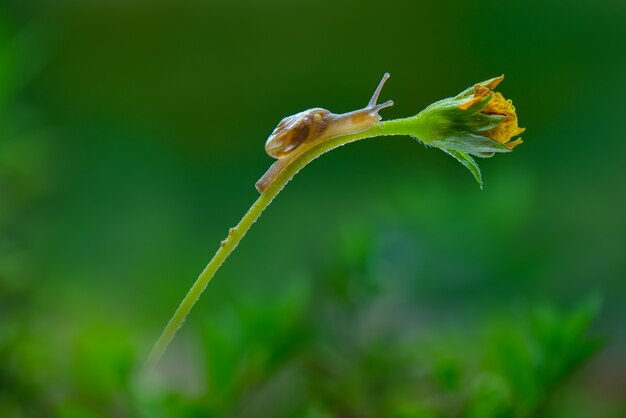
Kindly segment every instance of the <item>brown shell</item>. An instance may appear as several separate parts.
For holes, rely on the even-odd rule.
[[[321,136],[326,128],[329,120],[332,119],[333,114],[327,110],[319,108],[313,108],[282,119],[267,140],[265,146],[266,152],[271,156],[279,159],[288,155],[294,150],[304,143],[313,141]]]

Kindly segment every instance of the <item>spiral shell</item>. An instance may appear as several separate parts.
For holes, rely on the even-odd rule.
[[[333,114],[327,110],[319,108],[312,108],[282,119],[281,121],[271,134],[266,142],[265,147],[266,152],[271,156],[278,159],[283,158],[290,154],[297,148],[306,142],[311,142],[321,137],[333,116]]]

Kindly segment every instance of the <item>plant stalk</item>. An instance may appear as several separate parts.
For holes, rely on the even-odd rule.
[[[165,327],[149,355],[145,365],[146,369],[151,369],[158,363],[177,332],[181,327],[189,313],[219,268],[229,256],[254,223],[288,182],[305,166],[310,162],[325,153],[340,146],[363,139],[380,136],[399,135],[414,135],[419,132],[419,115],[408,118],[386,121],[365,131],[354,134],[332,138],[310,148],[297,157],[278,174],[272,183],[259,197],[243,217],[237,226],[230,229],[227,238],[221,242],[220,247],[196,280]]]

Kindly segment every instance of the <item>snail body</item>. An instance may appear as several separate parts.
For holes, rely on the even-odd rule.
[[[378,113],[381,109],[392,106],[394,101],[390,100],[381,104],[377,104],[378,98],[386,80],[390,77],[389,73],[385,73],[369,102],[367,106],[361,109],[342,114],[335,114],[325,109],[319,108],[312,108],[282,119],[268,138],[265,144],[265,149],[268,155],[278,160],[262,178],[256,184],[257,189],[262,192],[268,187],[279,172],[293,159],[312,146],[336,137],[347,135],[364,131],[380,123],[381,117]]]
[[[309,146],[334,137],[360,132],[365,130],[380,122],[381,118],[378,112],[382,109],[393,105],[393,101],[389,100],[381,105],[376,103],[389,74],[386,72],[367,106],[362,109],[342,114],[335,114],[325,109],[319,108],[312,108],[285,118],[280,122],[266,141],[265,150],[272,157],[278,159],[284,158],[303,146]]]

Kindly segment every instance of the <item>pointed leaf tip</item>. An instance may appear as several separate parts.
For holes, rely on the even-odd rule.
[[[442,149],[446,153],[453,157],[467,168],[472,174],[482,190],[483,186],[481,172],[479,167],[472,157],[465,153],[461,151]]]

